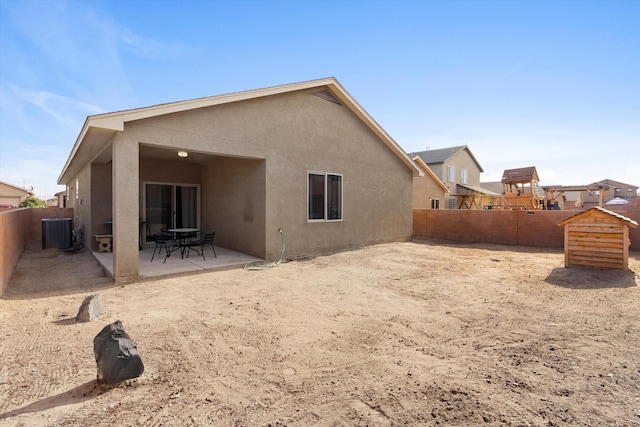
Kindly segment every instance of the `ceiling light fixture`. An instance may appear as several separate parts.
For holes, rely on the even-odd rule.
[[[178,151],[178,156],[182,158],[186,158],[188,156],[188,152],[184,151]]]

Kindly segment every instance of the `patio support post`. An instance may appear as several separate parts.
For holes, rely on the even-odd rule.
[[[139,144],[126,139],[123,133],[119,133],[113,140],[112,149],[112,207],[113,261],[113,277],[116,284],[135,280],[139,273],[139,229]]]

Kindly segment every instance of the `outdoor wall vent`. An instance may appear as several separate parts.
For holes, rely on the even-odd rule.
[[[342,103],[336,98],[334,96],[328,89],[325,89],[313,92],[309,94],[321,98],[333,103],[340,105],[342,105]]]

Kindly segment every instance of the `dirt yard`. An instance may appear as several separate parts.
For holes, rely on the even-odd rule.
[[[519,426],[640,426],[640,253],[632,253],[629,271],[564,268],[562,251],[485,245],[456,245],[428,240],[375,246],[304,261],[289,262],[261,273],[235,269],[113,287],[88,252],[68,254],[51,251],[26,250],[0,306],[0,426],[301,426],[496,425]],[[92,339],[104,326],[119,319],[137,345],[146,368],[142,377],[109,387],[97,383]],[[96,321],[78,324],[74,319],[84,297],[100,292],[107,311]]]

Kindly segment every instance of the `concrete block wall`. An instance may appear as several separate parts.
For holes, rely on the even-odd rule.
[[[50,207],[46,208],[34,208],[30,210],[30,220],[29,239],[42,241],[42,219],[50,219],[71,218],[74,224],[73,208],[61,208]]]
[[[3,295],[7,284],[15,267],[29,240],[30,216],[30,208],[24,208],[20,209],[3,210],[0,215],[0,296]]]
[[[636,250],[640,251],[640,207],[638,197],[629,204],[622,206],[616,207],[612,207],[610,210],[633,220],[637,222],[639,226],[634,228],[629,227],[629,238],[631,242],[630,250]]]
[[[62,208],[50,207],[48,208],[26,208],[6,210],[0,210],[0,296],[3,295],[12,273],[27,245],[30,240],[42,241],[42,219],[57,218],[73,218],[73,208]]]
[[[414,237],[421,237],[471,243],[488,243],[540,247],[564,248],[564,228],[557,225],[559,221],[576,214],[581,211],[535,211],[473,210],[414,210]],[[611,207],[610,210],[640,223],[640,205],[631,204],[623,207]],[[640,227],[631,228],[629,233],[631,242],[630,250],[640,250]]]

